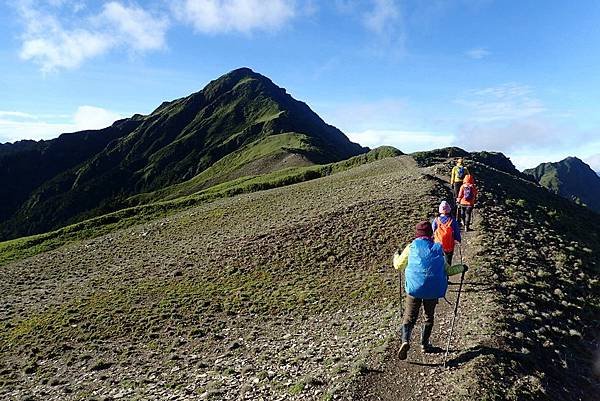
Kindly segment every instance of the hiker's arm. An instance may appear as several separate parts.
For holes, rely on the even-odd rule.
[[[393,259],[393,265],[395,269],[400,270],[404,270],[407,266],[409,257],[410,249],[410,245],[409,243],[404,249],[401,254],[395,253]]]
[[[451,276],[462,273],[464,270],[464,272],[468,271],[468,269],[467,265],[463,264],[456,264],[450,267],[447,263],[446,265],[446,272],[448,276]]]
[[[457,199],[457,202],[458,204],[463,197],[464,195],[464,187],[461,185]]]
[[[452,186],[453,185],[455,181],[454,179],[455,177],[455,171],[456,167],[453,167],[451,171],[451,178],[450,182]]]

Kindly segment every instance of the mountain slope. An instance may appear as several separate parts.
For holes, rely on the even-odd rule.
[[[466,157],[481,190],[474,231],[465,235],[462,251],[471,268],[466,277],[448,363],[451,369],[442,369],[442,354],[424,355],[414,346],[407,362],[398,361],[399,297],[398,276],[389,266],[393,252],[411,240],[416,221],[434,216],[440,200],[450,195],[447,179],[453,161],[425,156],[389,158],[304,183],[218,200],[90,240],[72,242],[58,249],[4,265],[0,271],[0,368],[3,373],[0,395],[8,399],[31,397],[53,400],[92,398],[158,399],[375,400],[419,399],[458,400],[594,400],[599,382],[591,372],[600,327],[599,234],[588,229],[600,225],[600,216],[509,172],[474,160],[487,158],[474,153]],[[454,308],[439,302],[433,341],[444,347]],[[457,286],[450,286],[448,300],[455,301]],[[496,154],[496,167],[507,167]],[[416,329],[412,341],[419,342]]]
[[[533,169],[524,170],[524,173],[531,175],[543,186],[560,195],[566,198],[586,205],[595,211],[600,212],[600,177],[586,163],[575,157],[569,157],[561,161],[553,163],[543,163]]]
[[[80,142],[80,155],[71,158],[73,152],[64,152],[65,142],[62,138],[42,144],[19,143],[0,147],[0,165],[13,173],[7,182],[18,189],[14,197],[7,191],[10,200],[0,216],[2,224],[0,239],[41,232],[129,205],[127,198],[140,193],[151,192],[191,179],[204,172],[204,176],[196,182],[195,188],[200,189],[244,175],[248,172],[263,173],[286,167],[338,161],[365,152],[365,148],[353,143],[340,131],[324,122],[304,103],[297,101],[267,78],[245,67],[231,72],[210,83],[201,91],[184,98],[164,103],[148,116],[136,116],[115,123],[112,127],[96,132],[69,134]],[[47,165],[59,158],[67,159],[32,180],[29,166],[38,159],[30,160],[31,147],[40,148],[35,155]],[[87,148],[82,135],[102,140]],[[218,174],[205,171],[219,161]],[[243,157],[224,158],[243,149],[245,153]],[[272,135],[284,135],[275,140]]]

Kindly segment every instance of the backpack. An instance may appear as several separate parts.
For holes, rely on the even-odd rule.
[[[427,239],[418,238],[411,243],[410,248],[408,264],[405,270],[405,288],[407,293],[415,298],[428,299],[435,299],[444,297],[448,286],[447,281],[448,281],[445,269],[445,258],[442,245]]]
[[[459,166],[458,168],[457,175],[460,180],[462,180],[464,179],[466,170],[464,166]]]
[[[440,243],[442,247],[445,252],[452,252],[454,248],[454,238],[452,226],[453,219],[450,217],[444,225],[439,217],[436,220],[437,225],[436,230],[434,234],[434,238],[435,242]]]
[[[474,197],[474,193],[472,185],[465,185],[463,189],[463,198],[467,201],[472,201]]]

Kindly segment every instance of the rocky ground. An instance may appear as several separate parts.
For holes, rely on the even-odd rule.
[[[461,297],[460,312],[446,370],[441,365],[443,354],[422,356],[415,346],[406,363],[397,361],[400,298],[397,274],[390,267],[392,253],[410,240],[415,222],[430,216],[448,192],[441,179],[450,166],[444,161],[419,167],[409,155],[377,162],[306,183],[221,200],[93,240],[81,242],[2,267],[0,274],[0,397],[13,400],[204,399],[324,400],[339,399],[517,399],[521,393],[538,400],[550,395],[563,399],[586,399],[598,386],[589,371],[594,329],[593,316],[580,312],[592,301],[598,306],[598,272],[593,270],[593,252],[600,250],[597,237],[571,239],[535,215],[524,225],[514,225],[514,220],[526,216],[527,207],[515,207],[519,196],[494,186],[492,180],[511,180],[495,170],[480,167],[484,196],[476,220],[476,231],[469,233],[463,246],[464,257],[471,265]],[[453,309],[441,301],[433,341],[444,347]],[[580,364],[567,385],[559,385],[555,380],[576,362]],[[485,222],[500,214],[501,230]],[[452,285],[448,298],[452,303],[458,286]]]

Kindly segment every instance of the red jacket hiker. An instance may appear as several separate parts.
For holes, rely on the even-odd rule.
[[[471,175],[467,175],[464,179],[458,195],[457,202],[458,204],[466,206],[474,206],[476,202],[478,193],[477,189],[474,183],[473,177]]]

